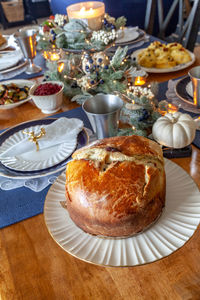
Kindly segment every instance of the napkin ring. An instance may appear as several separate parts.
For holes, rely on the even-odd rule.
[[[45,128],[42,127],[39,134],[37,135],[35,135],[34,131],[29,132],[23,131],[23,134],[26,134],[30,136],[28,139],[30,141],[35,143],[36,145],[36,151],[39,151],[39,147],[38,140],[39,139],[46,134]]]

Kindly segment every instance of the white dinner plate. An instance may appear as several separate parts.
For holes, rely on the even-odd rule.
[[[20,60],[17,64],[17,65],[14,66],[6,69],[2,71],[0,71],[0,75],[6,75],[10,74],[10,72],[21,70],[22,70],[21,72],[25,71],[26,68],[25,68],[28,63],[28,60],[24,59]],[[17,75],[19,74],[18,72]]]
[[[19,62],[23,60],[23,55],[20,49],[16,49],[18,50],[10,51],[2,51],[2,54],[0,51],[0,73],[9,69],[14,66],[16,66]]]
[[[139,33],[136,28],[132,27],[126,27],[123,29],[118,30],[119,37],[116,39],[115,44],[117,45],[123,43],[127,43],[135,40],[139,37]]]
[[[64,208],[62,204],[65,199],[65,173],[62,173],[51,187],[46,197],[44,208],[44,216],[47,227],[53,239],[68,253],[82,260],[95,264],[107,266],[135,266],[153,262],[169,255],[184,245],[193,234],[199,224],[200,216],[200,194],[197,186],[189,175],[180,167],[169,160],[165,160],[165,166],[167,182],[166,195],[166,205],[159,219],[150,227],[145,231],[132,237],[122,239],[104,238],[91,235],[86,233],[76,226],[70,218],[66,208]]]
[[[148,68],[140,66],[142,69],[149,73],[163,73],[176,72],[184,69],[192,65],[195,61],[195,57],[194,53],[193,53],[188,50],[187,50],[189,53],[191,57],[191,61],[188,62],[184,64],[180,64],[171,68],[159,69],[161,68]],[[137,61],[138,54],[145,49],[141,49],[134,51],[131,55],[132,59],[135,59]]]
[[[36,83],[34,81],[19,79],[15,79],[17,80],[9,80],[0,82],[0,85],[5,84],[5,85],[13,83],[22,88],[22,87],[27,86],[30,88]],[[32,99],[31,98],[29,95],[26,99],[18,101],[17,102],[5,105],[0,105],[0,110],[5,110],[14,108],[23,104]]]
[[[66,167],[67,162],[72,158],[68,157],[65,157],[65,159],[56,165],[52,167],[37,171],[24,171],[26,172],[15,171],[6,167],[0,162],[0,176],[11,179],[31,179],[45,176],[55,174],[64,170]],[[6,130],[0,134],[0,146],[2,146],[5,141],[14,134],[16,133],[32,126],[40,125],[42,126],[50,124],[56,120],[58,120],[55,118],[44,118],[46,119],[34,120],[30,121],[19,124]],[[83,128],[83,129],[79,134],[77,138],[77,142],[76,149],[78,149],[88,144],[89,138],[89,129]]]
[[[186,92],[187,92],[189,96],[193,98],[193,88],[191,80],[186,86]]]
[[[77,137],[73,137],[75,138],[58,145],[53,146],[49,148],[38,151],[32,151],[18,155],[14,157],[9,157],[1,158],[1,163],[6,167],[12,170],[17,171],[25,172],[36,171],[46,169],[56,165],[63,161],[73,153],[76,147],[77,143]],[[37,125],[31,126],[20,130],[12,135],[4,141],[0,148],[0,154],[7,150],[13,146],[19,143],[26,137],[23,133],[23,130],[29,132],[33,131],[34,132],[39,132],[44,125]]]

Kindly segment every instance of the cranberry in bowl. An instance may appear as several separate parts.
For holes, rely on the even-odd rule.
[[[49,81],[38,84],[35,85],[31,88],[29,93],[32,98],[33,101],[38,108],[45,114],[51,114],[56,112],[61,108],[63,100],[63,93],[64,85],[62,82],[58,81]]]

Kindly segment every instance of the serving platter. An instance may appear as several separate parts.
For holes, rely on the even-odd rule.
[[[159,69],[161,68],[148,68],[141,66],[140,65],[141,69],[142,69],[149,73],[167,73],[176,72],[187,68],[192,65],[195,61],[196,58],[195,57],[194,53],[193,53],[188,50],[187,50],[189,53],[191,57],[191,61],[188,62],[183,64],[180,64],[176,66],[169,68]],[[132,58],[133,59],[137,61],[138,56],[145,48],[141,49],[140,49],[133,52],[131,56]]]
[[[65,169],[67,162],[71,159],[71,155],[75,149],[85,146],[88,142],[88,137],[87,133],[84,128],[79,134],[74,144],[74,141],[70,141],[58,146],[47,149],[41,150],[35,154],[31,153],[22,154],[16,157],[15,156],[16,160],[7,158],[1,158],[0,165],[0,176],[11,178],[19,179],[36,178],[43,176],[54,174],[61,171]],[[42,126],[50,124],[56,120],[55,118],[47,118],[49,119],[36,120],[22,123],[3,132],[0,136],[0,146],[2,149],[2,144],[9,145],[9,146],[16,142],[22,137],[20,132],[27,128],[41,128]],[[15,164],[13,167],[13,163]]]
[[[169,255],[184,245],[191,237],[195,231],[200,221],[200,204],[199,200],[200,194],[198,188],[190,176],[180,167],[169,160],[165,160],[165,166],[167,182],[166,193],[166,205],[159,219],[150,227],[145,231],[132,237],[122,239],[110,238],[103,238],[86,233],[76,226],[70,218],[66,208],[62,205],[65,200],[65,173],[62,173],[51,187],[45,199],[44,212],[45,222],[50,234],[57,244],[66,252],[78,258],[87,262],[99,265],[120,267],[141,265],[153,262]]]
[[[14,80],[10,80],[2,81],[1,80],[0,85],[7,85],[13,83],[20,87],[28,86],[30,89],[35,83],[35,82],[30,80],[18,79]],[[29,95],[26,99],[18,101],[14,103],[4,105],[0,105],[0,110],[5,110],[12,109],[21,105],[31,100],[31,98]]]

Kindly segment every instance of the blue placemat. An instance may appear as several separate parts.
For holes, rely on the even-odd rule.
[[[13,190],[8,191],[4,191],[0,189],[0,228],[2,228],[20,221],[31,217],[39,214],[43,212],[44,202],[45,198],[50,186],[48,186],[42,191],[37,193],[30,190],[24,187]],[[88,118],[84,112],[81,107],[75,109],[55,115],[55,117],[59,117],[80,118],[84,123],[84,127],[91,128]]]

